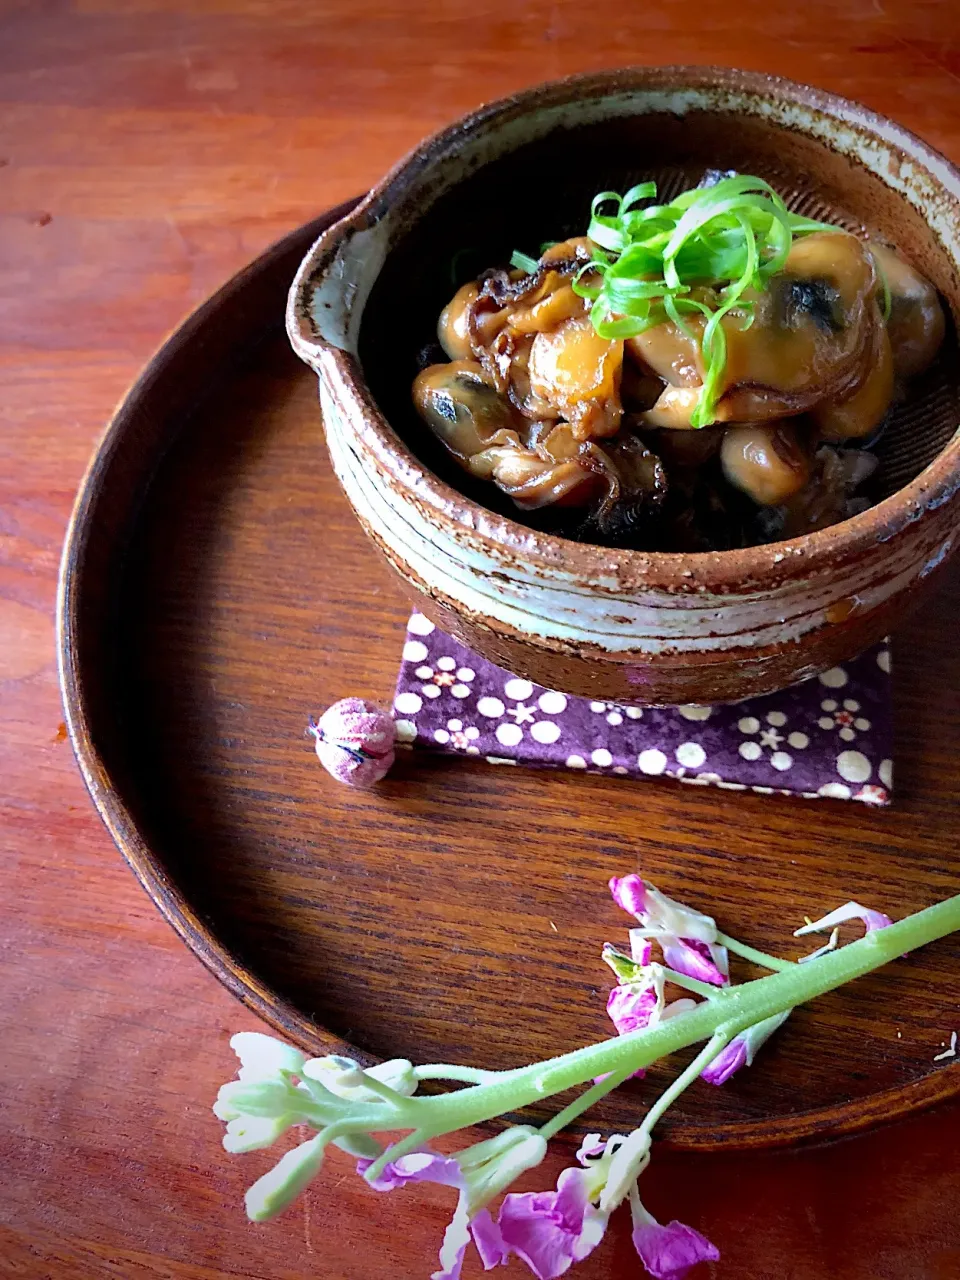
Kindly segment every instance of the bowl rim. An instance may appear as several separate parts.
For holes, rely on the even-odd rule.
[[[619,591],[641,588],[679,593],[709,590],[738,593],[745,587],[775,589],[797,578],[806,579],[860,557],[895,538],[930,512],[952,502],[960,489],[960,427],[934,459],[911,482],[867,510],[827,528],[785,540],[731,550],[687,553],[611,548],[538,531],[466,497],[423,464],[394,429],[370,392],[358,357],[326,342],[315,331],[308,302],[312,287],[335,260],[338,248],[350,234],[373,226],[434,163],[469,136],[550,107],[568,105],[585,96],[608,97],[631,91],[725,90],[804,107],[878,140],[923,166],[939,193],[950,198],[960,218],[960,169],[916,134],[857,102],[780,76],[719,66],[671,65],[654,67],[638,66],[575,75],[543,82],[482,105],[421,141],[378,182],[352,213],[322,234],[306,255],[291,286],[286,325],[296,351],[320,372],[329,361],[335,366],[343,391],[363,412],[349,416],[350,432],[392,482],[413,493],[418,506],[429,508],[432,516],[500,559],[522,557],[581,582],[615,575]],[[960,275],[960,254],[943,247]]]

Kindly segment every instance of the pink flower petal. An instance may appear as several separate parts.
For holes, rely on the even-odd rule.
[[[594,1133],[585,1136],[575,1156],[580,1164],[587,1168],[593,1158],[601,1156],[606,1148],[606,1144],[599,1133]]]
[[[431,1274],[431,1280],[459,1280],[466,1251],[471,1239],[465,1201],[462,1196],[453,1218],[446,1229],[439,1255],[441,1269]]]
[[[643,966],[649,965],[652,954],[652,941],[648,938],[641,938],[638,930],[630,930],[631,957],[636,964]]]
[[[606,1216],[593,1208],[587,1197],[587,1172],[581,1169],[567,1168],[559,1177],[556,1191],[506,1195],[499,1216],[499,1225],[505,1245],[520,1257],[540,1280],[554,1280],[567,1272],[572,1264],[585,1258],[601,1240],[606,1226]]]
[[[783,1024],[791,1014],[789,1009],[749,1027],[735,1037],[700,1074],[703,1079],[715,1085],[722,1085],[738,1070],[753,1063],[756,1052]]]
[[[710,1083],[718,1086],[724,1083],[742,1067],[747,1063],[747,1050],[745,1041],[739,1036],[733,1039],[701,1073],[701,1078]]]
[[[724,986],[727,979],[715,963],[708,944],[696,939],[681,938],[675,939],[665,937],[660,940],[665,963],[668,967],[683,975],[718,986]]]
[[[459,1280],[465,1253],[472,1236],[486,1270],[507,1261],[509,1254],[497,1225],[485,1208],[468,1220],[465,1195],[461,1195],[453,1218],[446,1229],[439,1257],[442,1268],[431,1276],[431,1280]],[[413,1182],[431,1182],[464,1190],[465,1179],[462,1168],[456,1160],[428,1151],[410,1153],[387,1164],[377,1179],[369,1184],[377,1191],[389,1191]],[[363,1158],[357,1162],[357,1173],[364,1174],[374,1161]]]
[[[503,1238],[508,1247],[521,1258],[540,1280],[551,1280],[564,1274],[573,1263],[572,1236],[564,1227],[554,1212],[556,1192],[512,1194],[505,1197],[498,1221]]]
[[[611,990],[606,1007],[606,1011],[616,1027],[618,1034],[623,1035],[647,1027],[658,1003],[656,991],[653,987],[639,987],[628,985],[618,985]]]
[[[884,913],[871,909],[865,909],[861,917],[865,925],[865,930],[867,933],[888,927],[893,923],[891,918]]]
[[[866,933],[891,926],[892,920],[886,914],[869,908],[865,908],[856,902],[851,901],[813,922],[794,932],[794,936],[799,937],[813,932],[826,931],[853,919],[860,919],[864,924]]]
[[[509,1256],[509,1251],[504,1242],[501,1231],[487,1210],[483,1208],[470,1222],[470,1227],[473,1238],[485,1270],[489,1270],[498,1265],[507,1263]]]
[[[633,1231],[633,1243],[647,1271],[657,1280],[682,1280],[695,1265],[702,1261],[717,1261],[720,1255],[716,1247],[695,1229],[673,1220],[666,1226],[656,1223],[636,1226]]]
[[[609,888],[615,902],[623,910],[639,919],[643,918],[645,910],[646,887],[641,877],[635,874],[631,874],[622,878],[612,877],[609,882]]]
[[[429,1151],[410,1153],[386,1165],[377,1179],[368,1184],[378,1191],[390,1191],[414,1182],[430,1182],[460,1188],[464,1185],[463,1173],[457,1161]],[[374,1161],[367,1159],[360,1159],[357,1163],[357,1172],[362,1176]]]

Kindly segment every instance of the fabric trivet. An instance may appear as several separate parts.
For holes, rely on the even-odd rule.
[[[892,788],[892,727],[889,648],[886,642],[804,683],[771,695],[714,707],[646,708],[567,695],[510,675],[450,638],[419,612],[410,617],[394,704],[398,743],[440,753],[479,756],[494,764],[563,768],[644,778],[667,777],[686,783],[762,793],[852,799],[875,805],[889,804]]]

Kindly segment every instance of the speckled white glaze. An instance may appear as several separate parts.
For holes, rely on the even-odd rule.
[[[682,702],[718,700],[763,692],[828,666],[881,635],[917,584],[937,570],[953,550],[959,475],[956,439],[909,488],[834,530],[748,551],[679,556],[591,548],[536,533],[488,512],[443,485],[414,458],[382,418],[365,387],[357,359],[357,339],[366,300],[392,245],[414,217],[473,169],[562,125],[590,123],[619,115],[696,111],[766,118],[848,156],[921,211],[953,264],[960,261],[960,179],[949,163],[896,126],[849,103],[765,77],[704,70],[662,69],[601,78],[548,87],[484,109],[417,149],[343,222],[326,233],[307,255],[291,291],[287,325],[294,348],[319,374],[327,445],[343,490],[369,535],[421,598],[421,607],[484,654],[552,687],[613,697]]]

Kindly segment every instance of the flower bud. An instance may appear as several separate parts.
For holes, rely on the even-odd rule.
[[[318,1133],[316,1137],[286,1153],[277,1165],[250,1187],[245,1196],[246,1212],[251,1221],[264,1222],[282,1212],[308,1184],[320,1169],[323,1161],[324,1150],[322,1135]]]
[[[395,724],[389,713],[371,702],[356,698],[345,698],[331,706],[310,729],[316,739],[316,753],[322,765],[336,780],[358,788],[370,787],[383,778],[395,760]]]

